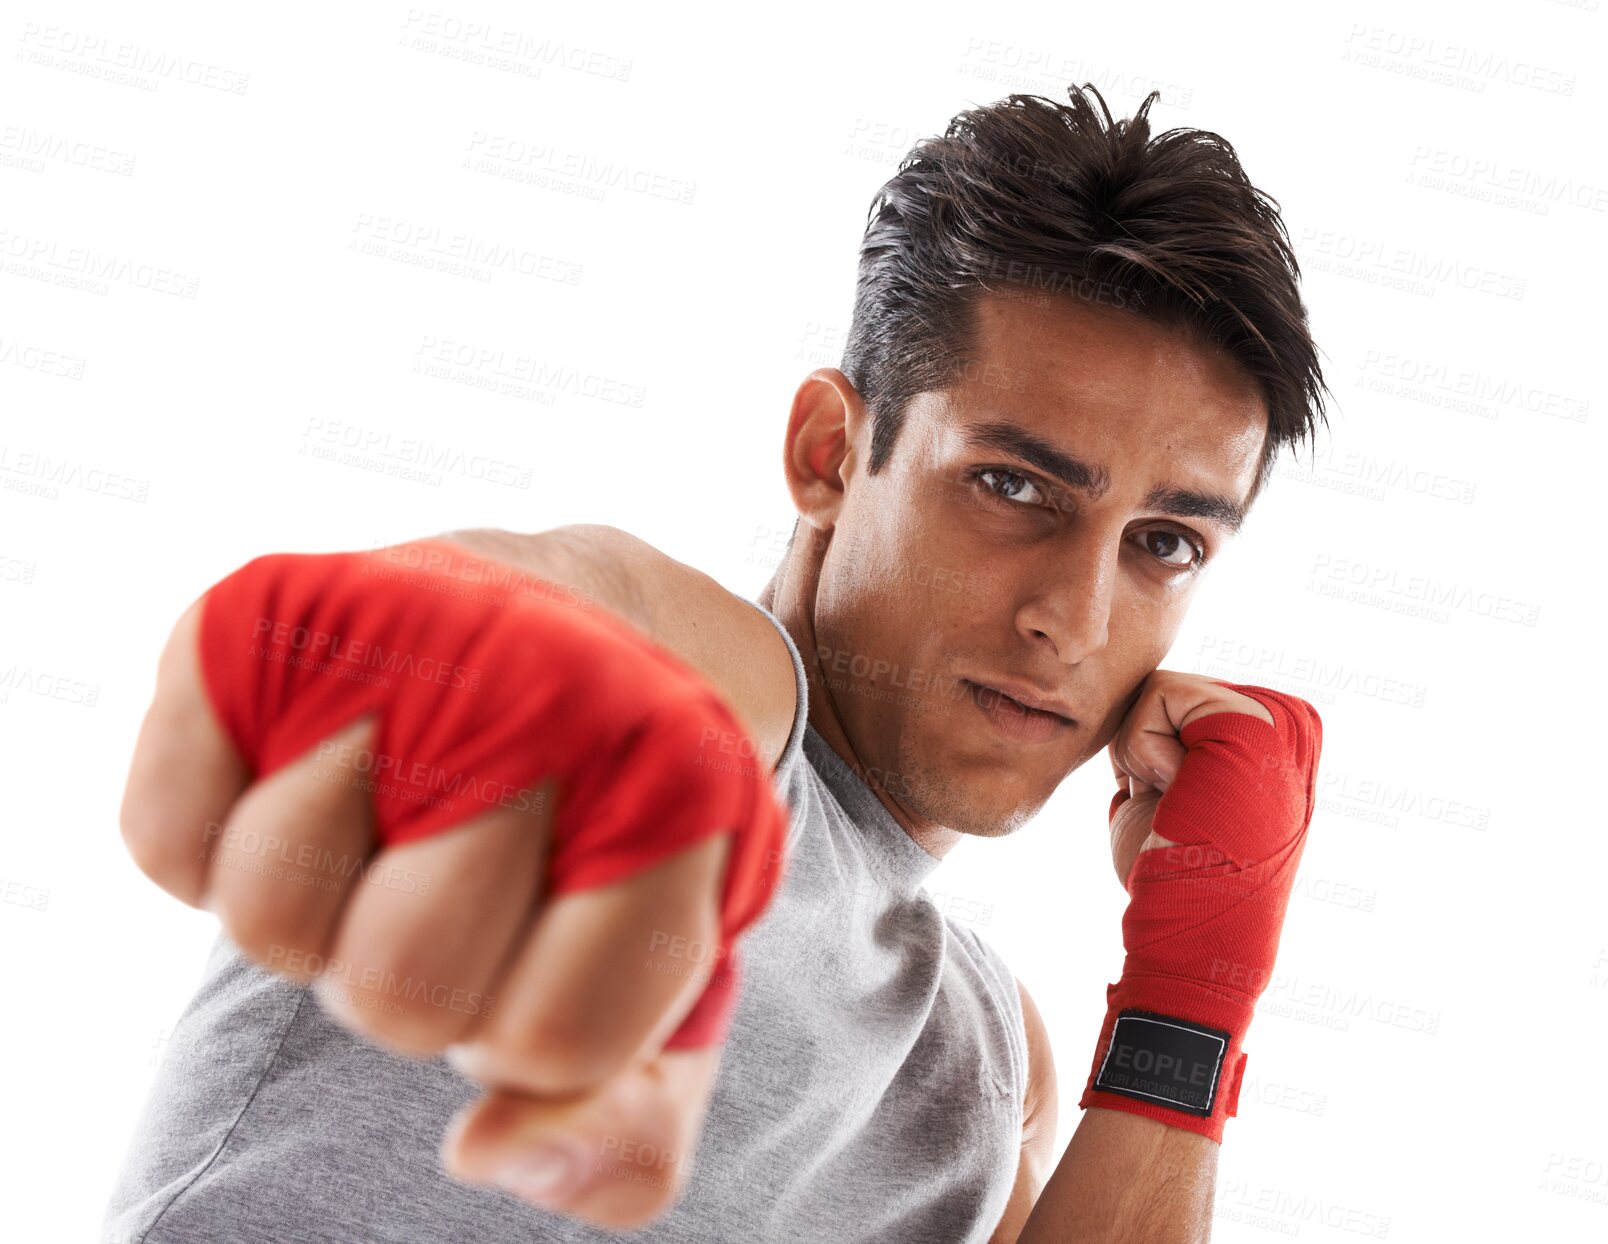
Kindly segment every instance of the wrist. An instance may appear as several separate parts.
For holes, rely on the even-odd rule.
[[[1125,972],[1120,981],[1107,987],[1107,1008],[1079,1107],[1095,1105],[1136,1114],[1199,1133],[1221,1144],[1226,1120],[1235,1115],[1246,1062],[1243,1040],[1253,1015],[1255,997],[1208,983],[1169,975]]]

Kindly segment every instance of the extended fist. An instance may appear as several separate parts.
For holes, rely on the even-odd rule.
[[[614,1177],[622,1137],[673,1155],[693,1151],[737,981],[736,934],[762,910],[779,876],[786,818],[763,769],[714,763],[741,727],[727,704],[692,671],[617,618],[531,579],[438,538],[365,553],[273,554],[248,562],[189,606],[169,637],[133,757],[121,812],[122,835],[140,869],[173,895],[213,911],[243,952],[268,969],[313,985],[321,1003],[342,1024],[399,1052],[430,1056],[454,1046],[454,1065],[496,1090],[458,1119],[444,1152],[450,1174],[499,1183],[526,1198],[605,1226],[634,1226],[659,1215],[678,1197],[688,1170],[674,1164],[654,1183]],[[720,947],[715,976],[676,948]]]

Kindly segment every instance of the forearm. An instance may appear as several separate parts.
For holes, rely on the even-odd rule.
[[[1040,1196],[1016,1244],[1202,1244],[1209,1241],[1219,1145],[1206,1136],[1134,1114],[1092,1106],[1086,1109],[1063,1157]]]

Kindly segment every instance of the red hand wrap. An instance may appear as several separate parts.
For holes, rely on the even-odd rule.
[[[424,540],[363,553],[270,554],[252,560],[214,585],[204,596],[199,642],[202,679],[220,722],[257,779],[276,772],[368,712],[376,714],[369,769],[377,835],[384,848],[428,838],[498,807],[536,809],[542,780],[559,779],[545,898],[604,885],[644,870],[716,833],[733,832],[722,888],[717,971],[666,1047],[701,1047],[722,1043],[735,1005],[740,966],[733,940],[764,909],[780,877],[787,816],[744,728],[719,694],[679,659],[612,614],[559,585],[473,554],[446,540]]]
[[[1180,845],[1139,851],[1126,882],[1131,897],[1123,919],[1125,958],[1121,980],[1107,988],[1108,1008],[1080,1107],[1095,1105],[1135,1113],[1221,1140],[1227,1116],[1234,1116],[1247,1057],[1242,1045],[1256,1002],[1271,977],[1284,918],[1314,806],[1316,771],[1322,738],[1321,720],[1306,701],[1266,688],[1220,683],[1267,706],[1275,726],[1247,713],[1224,711],[1197,717],[1178,732],[1187,754],[1153,813],[1152,830]],[[1111,802],[1112,817],[1128,794],[1121,790]]]

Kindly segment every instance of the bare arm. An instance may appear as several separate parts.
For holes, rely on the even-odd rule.
[[[1205,1244],[1210,1238],[1219,1145],[1208,1137],[1134,1114],[1092,1106],[1086,1109],[1066,1151],[1033,1210],[1016,1244]]]
[[[1029,1057],[1022,1146],[1017,1175],[1007,1207],[988,1244],[1204,1244],[1209,1241],[1218,1145],[1204,1136],[1132,1114],[1095,1107],[1087,1108],[1058,1166],[1051,1173],[1058,1116],[1057,1080],[1048,1032],[1036,1005],[1018,980]]]
[[[1023,1131],[1017,1174],[1005,1210],[988,1244],[1018,1244],[1023,1229],[1045,1185],[1053,1162],[1058,1116],[1058,1091],[1052,1050],[1046,1026],[1030,995],[1018,979],[1017,986],[1021,1001],[1028,1057],[1027,1082],[1024,1096]]]
[[[782,637],[754,607],[709,576],[670,557],[632,534],[607,525],[573,524],[529,535],[485,528],[451,531],[434,538],[449,540],[483,557],[511,564],[548,581],[567,585],[619,616],[688,664],[724,695],[747,728],[764,763],[773,770],[787,740],[798,698],[792,664]]]

